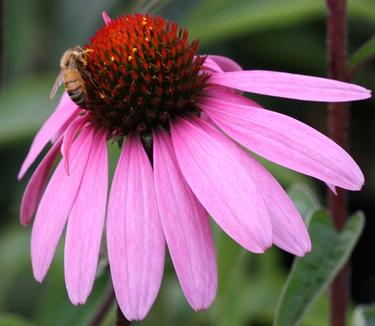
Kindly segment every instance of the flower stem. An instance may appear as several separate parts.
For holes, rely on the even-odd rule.
[[[91,321],[89,322],[88,326],[95,326],[100,325],[102,321],[106,316],[110,309],[115,298],[113,287],[111,286],[100,305],[99,305],[98,309],[95,314]]]
[[[346,0],[326,0],[328,9],[327,24],[328,31],[327,34],[329,69],[329,76],[334,79],[344,81],[348,81],[348,74],[346,66],[347,60],[347,27]],[[346,264],[333,281],[330,288],[330,320],[332,326],[341,326],[346,325],[346,319],[348,303],[350,295],[349,285],[350,269],[349,264]],[[347,150],[348,146],[349,126],[350,114],[348,105],[344,103],[333,103],[328,106],[328,123],[329,135],[331,139]],[[348,200],[346,191],[338,188],[336,196],[328,190],[328,203],[330,211],[334,224],[338,230],[342,229],[348,216],[347,210]]]
[[[108,291],[104,297],[97,310],[91,321],[89,322],[87,326],[96,326],[101,325],[102,322],[107,315],[112,306],[112,305],[115,300],[115,295],[113,287],[111,285]],[[117,303],[116,321],[115,325],[118,326],[127,326],[131,324],[125,317],[122,312],[120,308]]]

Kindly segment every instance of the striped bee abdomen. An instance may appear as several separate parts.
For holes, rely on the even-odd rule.
[[[66,70],[64,73],[64,85],[66,90],[72,101],[76,103],[77,105],[82,106],[85,104],[86,98],[86,90],[85,83],[77,69],[73,69],[75,70]]]

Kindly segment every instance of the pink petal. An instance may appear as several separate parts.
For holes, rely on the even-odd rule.
[[[218,73],[226,71],[225,69],[229,69],[229,71],[233,71],[242,70],[240,66],[233,61],[227,58],[218,56],[208,56],[205,60],[203,65],[202,70],[209,70],[212,72]],[[214,87],[210,86],[206,87],[204,91],[213,92],[215,92],[215,90],[223,91],[227,93],[237,93],[241,95],[242,95],[243,92],[229,88],[223,86],[223,87],[216,85],[212,86]],[[213,59],[219,58],[220,65]],[[225,61],[227,60],[228,62]]]
[[[221,69],[221,71],[220,71],[216,71],[219,72],[224,71],[222,72],[238,71],[242,71],[242,67],[237,63],[231,59],[228,58],[223,56],[215,55],[207,55],[209,56],[205,59],[213,60]]]
[[[203,64],[202,69],[207,70],[211,70],[213,72],[223,72],[222,68],[212,59],[210,57],[206,57],[206,58]]]
[[[69,216],[67,227],[65,245],[65,254],[64,263],[66,284],[70,300],[74,304],[81,304],[85,303],[92,289],[97,267],[101,238],[103,230],[105,216],[108,182],[107,132],[99,131],[94,137],[92,141],[91,149],[80,187]]]
[[[73,121],[77,118],[77,114],[73,114],[69,119],[65,121],[57,131],[55,135],[51,138],[51,142],[53,143],[63,134]],[[60,109],[63,110],[63,108],[58,107],[56,110]],[[78,107],[77,109],[77,113],[79,111]],[[70,101],[70,98],[69,99]]]
[[[77,135],[79,131],[83,126],[87,120],[83,117],[78,117],[73,121],[67,129],[65,133],[63,138],[63,142],[61,147],[61,151],[65,165],[64,164],[65,168],[67,174],[69,175],[69,157],[71,146]]]
[[[103,11],[102,13],[102,17],[106,25],[110,24],[112,20],[106,11]]]
[[[291,200],[280,185],[269,172],[248,154],[244,152],[247,158],[247,164],[249,171],[253,177],[262,197],[269,214],[271,220],[273,232],[273,243],[284,250],[298,256],[303,256],[311,250],[311,242],[305,225],[299,213]]]
[[[216,295],[217,283],[217,272],[214,245],[207,213],[190,190],[178,166],[170,137],[163,131],[159,131],[154,134],[154,171],[156,192],[162,225],[174,266],[185,296],[192,307],[196,310],[207,309],[212,303]]]
[[[77,117],[77,114],[73,114],[69,119],[65,121],[65,123],[61,125],[61,126],[56,133],[51,139],[51,143],[54,143],[61,135],[65,133],[66,130],[70,125]]]
[[[271,220],[273,233],[273,243],[285,250],[297,256],[302,256],[311,250],[311,242],[305,225],[296,208],[291,200],[280,185],[268,171],[258,162],[241,148],[228,138],[224,137],[221,142],[228,150],[236,150],[237,157],[239,161],[254,181],[256,187],[262,198]],[[214,137],[216,131],[210,127],[204,130]]]
[[[56,110],[52,114],[49,118],[44,124],[38,132],[34,139],[26,158],[23,163],[21,167],[20,171],[18,175],[18,179],[20,180],[48,142],[55,137],[56,134],[64,123],[71,118],[73,114],[77,111],[77,107],[70,99],[66,92],[64,93]]]
[[[64,92],[60,99],[60,100],[55,110],[56,111],[61,111],[70,110],[70,107],[74,106],[76,109],[78,108],[76,104],[72,101],[70,97],[67,93],[68,92]]]
[[[20,215],[20,221],[22,225],[27,225],[31,223],[33,215],[36,209],[46,182],[50,171],[54,163],[61,146],[62,142],[62,138],[60,138],[52,147],[43,159],[34,172],[28,183],[23,195],[21,204]]]
[[[163,272],[165,249],[165,241],[160,222],[154,187],[152,167],[143,147],[139,136],[128,136],[117,166],[112,185],[109,202],[107,226],[107,244],[112,278],[117,300],[127,320],[140,320],[146,316],[154,302],[160,287]]]
[[[322,180],[328,183],[350,190],[359,190],[364,182],[363,174],[352,158],[341,148],[331,140],[314,129],[292,118],[275,112],[233,103],[229,99],[225,104],[225,99],[204,98],[200,100],[199,106],[209,115],[211,119],[231,137],[252,151],[278,164]]]
[[[337,195],[337,190],[335,186],[336,185],[334,185],[327,183],[326,184],[327,186],[333,194]]]
[[[272,228],[266,208],[256,186],[246,170],[238,160],[237,151],[234,144],[232,149],[228,149],[221,143],[225,141],[225,136],[204,121],[198,120],[194,124],[184,119],[180,119],[171,125],[173,143],[179,165],[184,176],[191,189],[198,199],[220,226],[235,240],[241,245],[251,251],[260,253],[272,245]],[[212,129],[211,135],[205,130]]]
[[[60,162],[50,180],[44,193],[38,208],[32,230],[31,245],[31,249],[32,263],[34,275],[37,281],[41,282],[45,276],[52,260],[54,252],[68,216],[78,191],[89,154],[91,146],[92,136],[91,128],[83,131],[72,147],[71,176],[66,176],[64,169],[63,162]]]
[[[204,89],[203,96],[206,97],[212,98],[217,102],[221,102],[226,104],[227,105],[229,101],[229,103],[245,105],[260,108],[262,108],[259,104],[252,100],[243,96],[239,96],[239,95],[224,88],[214,86],[216,87],[208,87]]]
[[[244,91],[260,94],[295,99],[312,101],[335,102],[341,102],[365,99],[371,97],[371,91],[355,84],[346,83],[324,78],[307,76],[280,72],[268,71],[255,71],[246,71],[226,72],[213,74],[209,79],[210,83],[233,88]]]

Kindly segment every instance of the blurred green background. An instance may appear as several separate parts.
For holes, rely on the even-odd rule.
[[[110,277],[105,266],[99,275],[87,305],[76,307],[70,304],[65,288],[63,274],[62,243],[46,279],[41,286],[32,277],[29,249],[30,228],[21,227],[18,222],[18,212],[23,189],[30,174],[20,184],[16,180],[16,175],[36,131],[55,107],[58,95],[53,102],[47,98],[58,71],[59,59],[63,51],[70,46],[88,42],[89,38],[102,24],[101,11],[106,9],[113,18],[135,9],[136,1],[116,0],[0,0],[3,4],[2,18],[3,48],[2,71],[0,89],[0,157],[1,171],[0,204],[0,326],[45,325],[86,325],[93,315],[97,306],[110,283]],[[200,38],[201,54],[219,54],[231,57],[247,69],[266,69],[324,76],[327,69],[325,31],[325,8],[323,0],[172,0],[164,2],[159,13],[178,22],[189,30],[191,38]],[[293,257],[275,248],[263,255],[254,255],[243,250],[214,226],[219,268],[219,287],[217,299],[209,311],[194,313],[184,299],[169,258],[165,270],[165,275],[159,297],[149,316],[141,325],[272,325],[278,299],[287,276]],[[352,291],[353,304],[375,302],[375,268],[373,263],[375,199],[375,125],[374,100],[353,103],[352,109],[351,153],[366,175],[366,184],[362,192],[350,194],[350,212],[362,209],[367,217],[365,229],[352,257]],[[325,190],[323,184],[268,163],[264,162],[296,201],[303,215],[307,216],[311,205],[325,205]],[[349,48],[351,53],[375,33],[375,0],[350,0],[349,5]],[[295,117],[325,133],[326,127],[326,110],[324,104],[293,101],[254,96],[263,106]],[[314,306],[304,321],[305,325],[327,325],[327,299],[324,295]],[[375,83],[375,65],[371,64],[358,74],[355,82],[371,89]],[[104,324],[109,325],[113,323],[115,313],[113,308]],[[305,207],[301,196],[307,196],[310,207]]]

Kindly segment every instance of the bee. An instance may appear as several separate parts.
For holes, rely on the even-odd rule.
[[[53,86],[49,97],[52,99],[55,95],[59,87],[64,83],[65,89],[70,97],[76,104],[80,106],[84,106],[87,101],[87,94],[86,85],[84,80],[82,76],[83,73],[87,75],[90,79],[92,81],[91,75],[83,69],[87,64],[86,56],[88,52],[92,52],[92,49],[85,49],[79,46],[74,46],[65,51],[61,58],[60,63],[61,70],[60,71]]]

